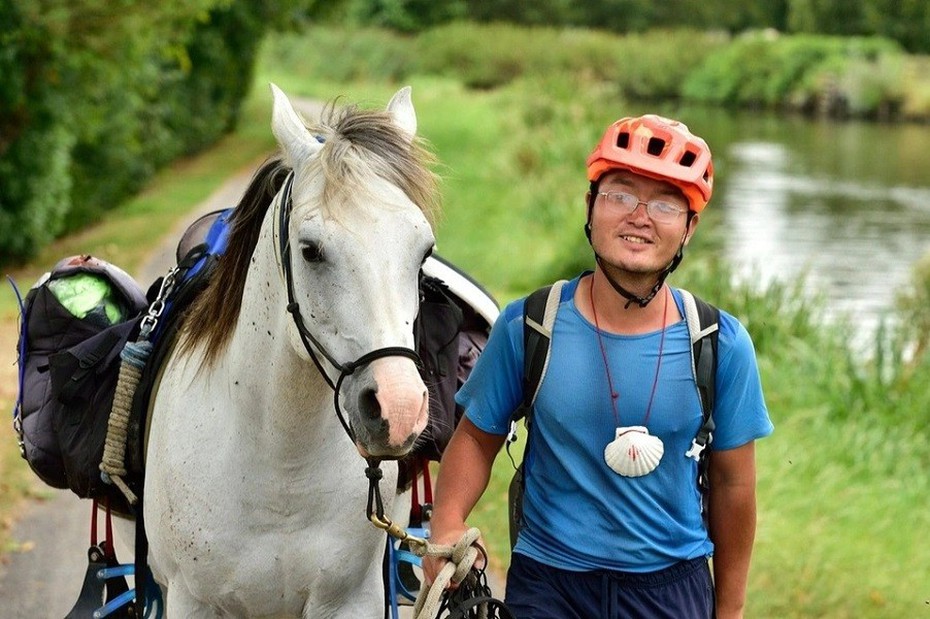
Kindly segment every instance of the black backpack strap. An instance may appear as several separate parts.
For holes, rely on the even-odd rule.
[[[698,485],[705,495],[709,487],[707,476],[708,461],[706,449],[712,443],[715,426],[713,417],[719,329],[719,309],[696,297],[686,290],[680,290],[682,298],[692,346],[692,367],[702,407],[703,422],[689,449],[685,455],[698,461]]]

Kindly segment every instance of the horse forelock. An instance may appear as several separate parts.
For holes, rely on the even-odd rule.
[[[334,205],[353,201],[353,194],[369,189],[371,175],[378,176],[403,191],[410,200],[419,207],[431,225],[435,224],[440,208],[438,177],[430,170],[436,163],[434,155],[420,138],[411,139],[396,126],[388,112],[360,109],[352,105],[341,109],[327,108],[319,125],[309,130],[325,139],[325,145],[320,154],[319,161],[324,180],[322,200],[324,204]]]

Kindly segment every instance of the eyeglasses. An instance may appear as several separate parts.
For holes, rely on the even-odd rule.
[[[668,201],[658,200],[642,201],[637,197],[627,192],[610,191],[606,192],[598,192],[597,196],[604,196],[606,206],[616,210],[625,215],[632,214],[640,204],[644,205],[646,212],[654,221],[664,223],[672,223],[682,214],[687,211],[681,207]]]

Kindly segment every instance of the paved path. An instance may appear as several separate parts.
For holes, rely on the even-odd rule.
[[[15,550],[0,557],[0,619],[59,619],[67,614],[79,594],[87,564],[87,551],[89,544],[90,501],[79,499],[69,491],[46,490],[44,486],[42,492],[51,498],[30,500],[19,514],[10,537]],[[229,179],[207,199],[196,207],[166,236],[158,248],[134,276],[145,287],[174,265],[176,244],[185,228],[201,214],[235,205],[247,186],[252,174],[261,162],[256,162]],[[306,118],[314,118],[319,112],[319,105],[305,101],[299,108]],[[502,597],[503,589],[496,575],[489,578],[496,596]],[[117,546],[120,561],[130,561],[132,553],[124,547]],[[411,608],[402,608],[402,619],[412,617]]]

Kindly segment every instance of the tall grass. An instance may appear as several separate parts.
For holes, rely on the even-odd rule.
[[[619,36],[584,29],[523,28],[499,24],[452,23],[414,36],[403,36],[373,29],[352,32],[351,36],[333,26],[313,28],[305,35],[316,43],[312,48],[301,46],[300,35],[280,36],[267,47],[268,56],[318,80],[344,83],[350,81],[396,81],[424,75],[452,79],[473,90],[495,89],[528,77],[570,75],[591,83],[602,82],[623,95],[643,100],[678,100],[736,107],[784,109],[836,117],[930,120],[930,57],[907,55],[893,41],[875,37],[844,38],[819,35],[781,35],[771,31],[746,33],[737,37],[684,29],[652,31]],[[317,50],[336,50],[332,55],[318,54]]]

